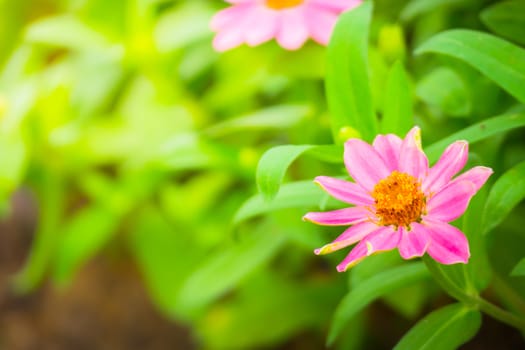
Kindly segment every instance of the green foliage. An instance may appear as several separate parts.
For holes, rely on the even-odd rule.
[[[367,58],[368,46],[368,29],[370,25],[372,10],[372,1],[367,1],[362,5],[342,15],[336,26],[327,51],[326,94],[332,118],[331,122],[333,137],[336,143],[342,143],[347,138],[345,128],[349,128],[357,134],[353,136],[360,136],[369,141],[374,137],[377,131],[377,122],[373,106],[369,83]]]
[[[460,304],[453,304],[432,312],[415,325],[401,340],[394,349],[398,350],[409,349],[434,349],[439,350],[456,349],[474,336],[481,326],[481,315],[479,311],[472,310]]]
[[[381,132],[402,135],[406,134],[414,124],[413,119],[413,111],[412,90],[406,73],[401,62],[396,62],[392,67],[389,73],[386,85],[385,99],[383,109],[383,114],[381,124]]]
[[[336,309],[327,340],[328,346],[333,343],[343,329],[344,324],[350,320],[355,315],[369,304],[379,297],[388,293],[404,285],[412,283],[428,277],[427,271],[422,263],[414,263],[388,269],[362,282],[353,288],[342,300]]]
[[[525,198],[525,162],[520,163],[503,174],[492,187],[485,205],[483,218],[484,218],[482,227],[484,228],[483,232],[487,233],[500,224],[515,206]]]
[[[521,0],[515,0],[511,1],[506,1],[495,4],[484,10],[480,15],[483,22],[495,33],[520,44],[525,44],[525,19],[523,15],[525,11],[525,3]]]
[[[520,261],[514,268],[511,273],[512,276],[525,276],[525,258],[521,260]]]
[[[417,54],[432,52],[448,55],[461,60],[471,65],[496,83],[521,102],[525,104],[525,92],[523,92],[522,84],[525,77],[525,50],[504,40],[488,34],[469,30],[452,30],[438,34],[432,38],[421,46],[416,51]]]
[[[26,212],[27,201],[37,209],[32,244],[25,263],[12,281],[14,292],[31,293],[48,280],[64,288],[79,281],[84,266],[104,255],[137,267],[153,304],[165,317],[188,326],[198,349],[236,349],[298,347],[326,342],[342,349],[366,349],[374,332],[366,311],[378,300],[392,310],[389,317],[418,322],[397,344],[396,349],[457,349],[479,331],[482,312],[525,332],[523,214],[525,163],[525,64],[524,1],[426,0],[370,0],[338,17],[328,48],[310,41],[297,51],[287,51],[272,42],[255,47],[245,45],[223,53],[212,51],[209,21],[219,8],[230,4],[211,0],[183,1],[26,0],[0,2],[5,17],[0,25],[0,210],[4,218]],[[421,261],[405,263],[396,250],[368,257],[346,274],[337,274],[334,266],[350,248],[323,258],[311,253],[341,233],[347,226],[323,228],[301,220],[306,212],[347,208],[313,183],[314,177],[323,175],[349,180],[343,159],[343,143],[352,136],[371,142],[379,132],[403,135],[415,125],[420,125],[430,164],[434,164],[448,145],[457,140],[468,140],[471,154],[466,169],[479,164],[495,170],[487,185],[473,197],[465,214],[453,223],[468,237],[471,256],[468,264],[442,265],[425,255]],[[435,309],[443,292],[460,302]],[[431,310],[425,318],[420,311]]]
[[[298,157],[303,153],[315,146],[307,145],[285,145],[273,148],[266,152],[261,158],[258,165],[257,174],[257,183],[259,191],[269,200],[273,198],[278,191],[281,182],[289,165]]]

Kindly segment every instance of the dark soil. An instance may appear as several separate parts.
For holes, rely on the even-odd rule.
[[[36,211],[27,193],[21,192],[15,195],[11,214],[0,223],[0,349],[13,350],[49,350],[138,349],[194,349],[188,329],[176,324],[160,315],[151,303],[144,288],[138,272],[129,259],[118,259],[99,256],[79,271],[72,284],[60,290],[46,282],[36,291],[28,295],[18,295],[13,292],[11,282],[14,274],[22,268],[29,251],[36,220]]]

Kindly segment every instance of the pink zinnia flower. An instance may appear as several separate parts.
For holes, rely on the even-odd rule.
[[[214,39],[213,46],[218,51],[225,51],[245,43],[251,46],[259,45],[275,37],[280,45],[285,49],[292,50],[300,48],[309,37],[324,45],[328,43],[339,14],[344,11],[360,4],[363,0],[225,0],[233,5],[219,12],[212,18],[211,25],[212,30],[218,33]]]
[[[321,225],[352,225],[331,243],[315,250],[315,254],[326,254],[359,242],[336,268],[341,273],[371,254],[396,248],[404,259],[419,257],[426,252],[434,259],[443,264],[466,263],[470,256],[468,241],[462,231],[447,223],[456,219],[464,213],[470,200],[493,172],[490,168],[477,166],[452,179],[465,165],[468,155],[468,142],[456,141],[448,147],[434,166],[429,169],[428,160],[421,147],[420,128],[414,127],[403,139],[391,134],[377,136],[371,145],[359,139],[349,139],[344,146],[344,160],[346,167],[354,182],[323,176],[316,177],[315,181],[332,196],[355,206],[327,212],[311,212],[305,215],[305,219]]]

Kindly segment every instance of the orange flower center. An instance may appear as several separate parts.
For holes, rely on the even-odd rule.
[[[411,175],[397,171],[393,171],[389,176],[383,179],[376,184],[371,194],[375,201],[376,214],[380,220],[380,224],[385,226],[394,225],[397,227],[404,226],[410,229],[410,222],[421,222],[421,216],[425,210],[425,197],[421,190],[420,183]]]
[[[267,7],[278,10],[294,7],[299,5],[305,1],[303,0],[266,0],[266,3]]]

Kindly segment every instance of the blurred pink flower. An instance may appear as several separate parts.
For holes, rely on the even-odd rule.
[[[309,37],[321,44],[327,45],[339,14],[360,4],[363,0],[227,0],[232,6],[218,12],[211,20],[211,29],[217,33],[213,42],[214,48],[218,51],[225,51],[245,43],[251,46],[259,45],[275,37],[278,43],[285,49],[294,50],[300,48]]]
[[[359,139],[349,139],[344,146],[344,160],[346,167],[354,182],[323,176],[316,177],[315,181],[332,196],[355,206],[327,212],[309,212],[303,219],[322,225],[352,225],[331,243],[315,250],[315,254],[326,254],[359,242],[337,267],[337,271],[343,272],[371,254],[396,248],[404,259],[420,257],[426,252],[434,259],[443,264],[466,263],[470,256],[468,241],[462,231],[447,223],[456,219],[464,213],[471,198],[486,181],[493,171],[488,167],[477,166],[452,179],[465,165],[468,155],[468,142],[458,141],[449,145],[435,165],[429,169],[428,160],[421,147],[420,128],[414,127],[403,139],[391,134],[377,136],[371,145]]]

